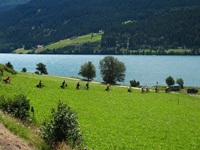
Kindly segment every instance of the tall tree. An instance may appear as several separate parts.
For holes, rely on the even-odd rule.
[[[170,77],[167,77],[165,81],[166,81],[166,83],[168,86],[176,84],[175,83],[175,82],[173,78],[174,77],[168,76]]]
[[[185,81],[181,78],[178,78],[176,81],[177,84],[182,88],[183,88],[184,82]]]
[[[48,74],[46,67],[46,65],[42,63],[38,63],[37,66],[36,71],[37,69],[40,73],[41,74]]]
[[[106,83],[116,83],[117,81],[122,82],[120,81],[124,81],[126,68],[123,62],[121,62],[116,58],[115,58],[112,56],[107,56],[102,60],[100,60],[100,66],[99,66],[101,73],[101,75],[103,79]]]
[[[96,77],[96,72],[95,67],[92,63],[92,62],[89,61],[85,63],[86,64],[81,65],[81,68],[78,74],[82,76],[87,78],[88,81],[91,80]]]

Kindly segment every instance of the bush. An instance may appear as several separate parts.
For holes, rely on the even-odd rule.
[[[21,72],[25,72],[23,73],[27,72],[27,70],[24,66],[24,68],[22,68]]]
[[[136,87],[140,85],[140,82],[135,80],[136,79],[130,81],[130,85],[133,87]]]
[[[9,62],[5,64],[8,68],[14,69],[13,65]]]
[[[0,81],[2,79],[3,75],[3,69],[0,68]]]
[[[39,75],[39,71],[35,71],[35,74]]]
[[[6,66],[5,65],[4,70],[14,75],[18,73],[13,69]]]
[[[73,148],[76,146],[79,146],[82,142],[82,133],[81,133],[79,128],[79,124],[77,121],[77,116],[75,112],[71,110],[71,109],[68,105],[63,103],[64,102],[59,101],[57,109],[57,111],[54,110],[56,109],[52,109],[51,116],[50,120],[43,123],[42,130],[42,135],[43,139],[53,147],[57,145],[57,144],[61,142],[65,142],[70,146]]]
[[[6,112],[23,121],[27,121],[28,120],[30,116],[30,111],[29,113],[30,107],[30,101],[22,94],[15,96],[13,100],[10,98],[7,99],[3,96],[0,97],[0,109],[1,109]]]
[[[5,71],[12,74],[17,74],[17,72],[13,69],[5,65],[1,64],[0,65],[0,75],[1,73],[3,77],[4,70]]]

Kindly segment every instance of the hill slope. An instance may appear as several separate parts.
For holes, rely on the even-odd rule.
[[[62,0],[58,1],[38,0],[33,0],[28,3],[17,8],[7,13],[1,13],[0,16],[1,21],[0,26],[0,52],[10,52],[16,49],[25,45],[31,48],[38,44],[42,44],[44,45],[64,39],[76,35],[82,35],[87,34],[92,32],[96,32],[101,29],[105,30],[109,28],[120,30],[117,26],[124,22],[128,20],[137,20],[137,22],[150,19],[153,15],[171,13],[171,12],[167,10],[175,9],[174,10],[182,8],[192,8],[200,6],[200,1],[196,0],[171,0],[167,1],[163,0],[114,0],[110,1],[106,0],[83,0],[85,1],[77,0]],[[130,30],[132,30],[137,27],[133,26]],[[170,22],[176,20],[174,17],[173,20],[169,20]]]
[[[0,149],[5,150],[19,150],[17,149],[30,150],[34,148],[30,148],[26,142],[21,139],[17,136],[13,134],[1,124],[0,125]]]

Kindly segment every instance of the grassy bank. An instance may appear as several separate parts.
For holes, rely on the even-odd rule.
[[[90,34],[89,34],[81,36],[74,37],[73,39],[68,38],[45,46],[44,47],[39,49],[35,49],[35,53],[38,53],[47,49],[49,50],[61,48],[71,45],[81,44],[89,42],[95,42],[100,41],[103,33],[92,33]],[[14,53],[28,53],[32,51],[33,50],[25,50],[22,48],[15,50]]]
[[[127,93],[127,88],[115,86],[111,86],[111,91],[107,92],[105,90],[105,85],[94,83],[90,83],[90,89],[85,91],[84,87],[87,82],[81,81],[82,88],[78,90],[75,89],[77,81],[63,77],[43,76],[25,73],[26,74],[20,73],[14,76],[11,76],[11,84],[0,84],[1,95],[10,96],[24,93],[30,101],[35,110],[35,118],[39,126],[50,114],[51,108],[56,108],[58,101],[61,100],[65,102],[77,112],[79,121],[85,142],[84,144],[88,146],[89,148],[98,150],[127,149],[196,149],[200,149],[200,130],[199,126],[200,122],[200,98],[197,96],[191,96],[184,93],[166,93],[162,92],[156,93],[152,92],[142,94],[140,90],[135,90],[131,93]],[[60,85],[65,78],[68,85],[67,89],[60,89]],[[35,87],[39,82],[41,79],[45,86],[42,90]]]

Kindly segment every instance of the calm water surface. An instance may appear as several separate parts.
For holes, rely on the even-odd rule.
[[[126,67],[126,75],[124,83],[129,85],[130,80],[134,79],[140,82],[141,85],[146,85],[151,86],[156,85],[156,81],[160,85],[166,85],[165,81],[166,77],[171,76],[176,80],[178,78],[182,78],[184,81],[184,85],[189,86],[200,86],[200,56],[126,56],[120,55],[118,56],[113,56],[124,63]],[[97,76],[94,80],[98,81],[102,81],[99,69],[99,61],[106,56],[100,55],[34,55],[4,54],[0,54],[0,63],[4,64],[10,61],[13,65],[15,70],[21,71],[24,66],[28,72],[35,72],[36,64],[40,62],[45,63],[48,73],[52,75],[68,76],[73,77],[82,77],[77,74],[79,71],[81,65],[88,61],[90,61],[94,64],[96,68]]]

